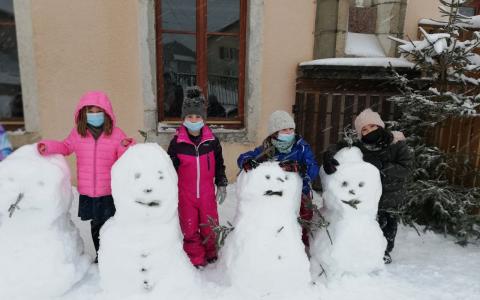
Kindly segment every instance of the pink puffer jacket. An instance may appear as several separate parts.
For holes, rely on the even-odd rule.
[[[86,106],[96,106],[102,108],[105,112],[112,120],[113,129],[112,133],[109,137],[103,133],[96,141],[87,129],[87,137],[82,137],[78,132],[76,127],[72,130],[67,138],[61,142],[52,140],[41,140],[38,145],[45,144],[45,150],[40,154],[44,155],[55,154],[70,155],[73,151],[76,155],[77,161],[77,169],[78,189],[80,194],[92,197],[99,197],[111,194],[111,167],[115,162],[127,149],[131,145],[135,143],[133,139],[128,139],[121,129],[115,127],[116,121],[110,101],[106,94],[98,91],[88,92],[82,96],[75,111],[75,122],[77,123],[79,111]],[[121,144],[123,140],[125,140],[126,147]]]

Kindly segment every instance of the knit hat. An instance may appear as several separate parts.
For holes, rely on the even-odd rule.
[[[356,117],[354,124],[355,128],[355,129],[359,137],[361,137],[361,132],[363,127],[367,125],[371,124],[379,126],[383,128],[385,128],[385,124],[378,113],[373,111],[369,108],[368,108],[364,110]]]
[[[269,136],[278,131],[285,129],[291,128],[295,129],[295,123],[293,119],[290,115],[290,114],[285,111],[274,111],[270,116],[268,124],[268,134]]]
[[[206,119],[206,107],[205,98],[202,93],[202,90],[197,86],[193,86],[186,89],[186,96],[183,101],[181,119],[185,118],[185,116],[193,114],[201,116],[204,119]]]

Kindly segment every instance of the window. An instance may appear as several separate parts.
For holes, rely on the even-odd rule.
[[[23,126],[23,110],[19,68],[15,24],[13,10],[13,0],[0,2],[0,122],[6,127],[11,129]]]
[[[188,86],[197,85],[201,87],[206,97],[208,104],[208,123],[220,125],[230,128],[238,128],[243,126],[244,108],[246,13],[247,0],[156,0],[156,44],[157,66],[157,97],[159,117],[159,121],[176,124],[180,122],[181,110],[185,90]]]
[[[348,32],[359,33],[371,34],[375,33],[376,29],[377,13],[377,7],[364,7],[350,6],[349,11]]]

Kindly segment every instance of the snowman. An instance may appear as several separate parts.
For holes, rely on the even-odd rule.
[[[386,242],[376,218],[378,206],[382,191],[380,176],[378,169],[372,165],[363,161],[361,150],[355,147],[341,149],[334,157],[340,163],[335,173],[327,175],[322,168],[320,175],[324,192],[323,196],[324,202],[323,215],[331,225],[316,232],[311,249],[311,270],[314,280],[323,277],[328,279],[347,274],[355,275],[366,274],[384,268],[383,256]]]
[[[68,167],[63,157],[59,155],[44,157],[39,155],[35,145],[28,145],[19,149],[0,163],[0,299],[26,299],[51,298],[62,295],[84,276],[89,266],[87,256],[83,254],[83,244],[78,232],[71,221],[69,210],[73,196],[70,181],[70,175]]]
[[[112,169],[112,192],[116,209],[116,215],[108,221],[102,229],[100,237],[99,266],[102,287],[105,293],[113,299],[135,299],[142,298],[171,299],[185,299],[195,294],[198,281],[197,274],[182,248],[182,240],[177,211],[178,201],[177,174],[167,153],[158,144],[138,144],[128,149],[114,165]]]
[[[276,162],[266,162],[246,173],[242,172],[237,181],[237,192],[238,206],[233,230],[227,238],[220,256],[220,263],[226,271],[231,284],[244,292],[250,292],[252,296],[279,295],[304,289],[311,283],[309,264],[301,237],[301,228],[297,219],[299,211],[302,181],[298,174],[282,170]]]

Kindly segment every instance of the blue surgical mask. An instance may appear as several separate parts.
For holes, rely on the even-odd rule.
[[[284,142],[285,142],[289,143],[293,141],[295,137],[295,134],[293,133],[289,134],[285,134],[279,133],[277,137],[277,140]]]
[[[87,123],[93,126],[98,127],[104,124],[104,112],[99,112],[97,113],[87,113]]]
[[[188,121],[184,121],[183,125],[189,130],[194,132],[198,131],[202,129],[204,125],[204,123],[203,121],[195,122],[195,123]]]

